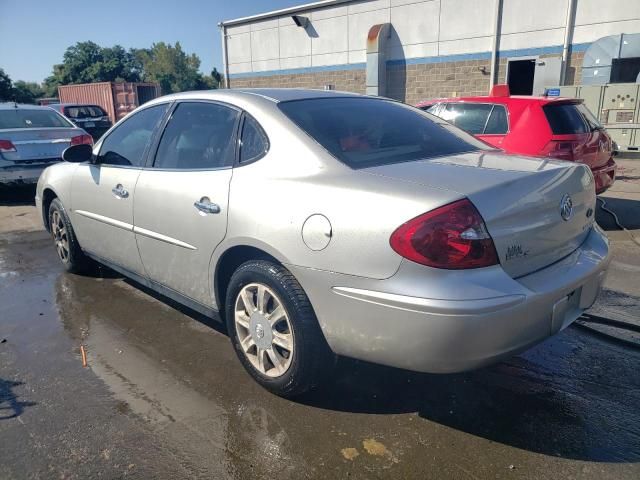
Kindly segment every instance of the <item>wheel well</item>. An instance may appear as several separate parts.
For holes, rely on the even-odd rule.
[[[47,231],[50,231],[49,218],[48,214],[50,206],[52,202],[58,196],[50,189],[45,189],[43,193],[42,204],[42,215],[43,221]]]
[[[220,315],[224,317],[224,306],[227,290],[231,277],[237,268],[244,263],[250,260],[269,260],[275,263],[280,264],[278,260],[264,251],[254,247],[248,246],[235,246],[226,251],[220,258],[216,267],[214,281],[215,297]]]

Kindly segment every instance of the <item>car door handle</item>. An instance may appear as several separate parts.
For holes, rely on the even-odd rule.
[[[199,211],[205,214],[217,214],[221,212],[220,206],[210,201],[209,197],[203,197],[198,201],[194,202],[194,207]]]
[[[117,199],[126,198],[129,196],[129,192],[124,188],[122,184],[117,184],[112,190],[112,192]]]

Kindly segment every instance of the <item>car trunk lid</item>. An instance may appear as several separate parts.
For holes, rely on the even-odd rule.
[[[546,159],[510,156],[499,153],[475,152],[449,157],[381,166],[364,169],[367,173],[384,176],[456,192],[472,201],[482,216],[493,240],[503,269],[513,277],[519,277],[543,268],[568,255],[584,241],[594,221],[595,195],[592,176],[586,167],[572,163],[551,161]],[[561,214],[564,205],[566,220]],[[570,209],[566,199],[571,201]]]
[[[64,128],[38,128],[10,129],[0,130],[0,139],[11,141],[15,147],[16,152],[4,152],[2,155],[5,160],[14,161],[18,163],[30,163],[52,159],[60,159],[63,151],[70,146],[71,138],[82,134],[83,132],[75,128]]]

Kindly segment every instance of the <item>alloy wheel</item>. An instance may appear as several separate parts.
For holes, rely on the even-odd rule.
[[[67,229],[62,217],[58,211],[54,211],[52,215],[51,222],[52,233],[59,258],[64,262],[67,262],[69,258],[69,242]]]
[[[263,284],[257,283],[251,283],[241,289],[236,298],[234,313],[235,327],[242,351],[254,367],[263,375],[274,378],[282,376],[289,368],[293,359],[294,347],[294,336],[289,317],[281,300],[270,288]]]

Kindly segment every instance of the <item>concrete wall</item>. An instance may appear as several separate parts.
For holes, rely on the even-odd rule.
[[[299,86],[320,88],[330,84],[341,90],[364,91],[366,34],[373,24],[388,22],[392,25],[391,36],[387,44],[388,72],[388,95],[409,102],[429,97],[488,93],[489,76],[480,72],[479,67],[489,70],[495,0],[370,0],[350,2],[335,6],[296,13],[310,18],[310,25],[306,30],[295,25],[289,15],[227,27],[230,82],[232,87],[255,86]],[[498,82],[505,81],[507,59],[519,57],[561,55],[568,0],[503,0],[502,20],[500,25]],[[640,32],[640,0],[577,0],[577,5],[571,55],[566,83],[571,84],[580,80],[581,56],[590,43],[606,35]]]

